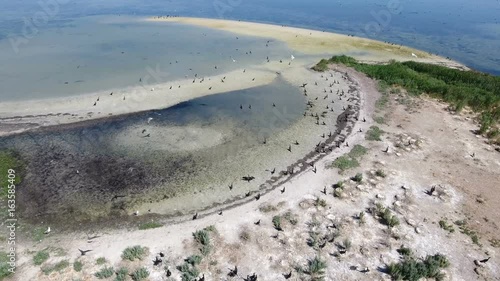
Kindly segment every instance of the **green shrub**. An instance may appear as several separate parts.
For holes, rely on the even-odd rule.
[[[99,279],[105,279],[110,277],[113,276],[114,272],[113,268],[111,267],[104,267],[93,275]]]
[[[121,256],[122,259],[125,260],[133,261],[137,259],[140,260],[142,260],[147,251],[147,249],[146,247],[142,247],[138,245],[131,247],[127,247],[123,252]]]
[[[279,231],[283,231],[281,224],[281,216],[275,215],[277,216],[273,216],[272,221],[274,228]]]
[[[327,267],[326,262],[319,257],[317,256],[312,259],[308,259],[306,268],[303,271],[311,277],[311,280],[320,281],[320,280],[324,280],[325,270]]]
[[[50,256],[49,252],[47,250],[44,250],[37,252],[33,258],[33,261],[35,265],[40,265],[46,261]]]
[[[337,168],[342,171],[348,170],[349,169],[354,168],[359,166],[359,162],[356,159],[350,158],[346,156],[341,156],[337,158],[332,162],[331,167],[336,168]]]
[[[388,273],[392,278],[394,280],[405,280],[416,281],[422,278],[433,278],[436,280],[444,280],[444,273],[441,272],[441,269],[449,266],[449,262],[445,256],[438,254],[431,256],[430,255],[421,261],[417,260],[410,255],[403,255],[403,261],[396,263],[389,264],[386,269]]]
[[[75,261],[73,264],[73,268],[76,272],[80,272],[81,271],[83,267],[83,263],[79,261]]]
[[[362,182],[363,178],[363,177],[362,173],[357,173],[355,176],[351,177],[351,181],[352,180],[359,183]]]
[[[106,259],[104,257],[100,257],[96,260],[96,264],[99,265],[101,265],[105,263],[106,263]]]
[[[202,259],[202,257],[198,255],[192,255],[185,259],[185,261],[193,266],[195,266],[201,263]]]
[[[181,265],[177,266],[177,269],[182,273],[181,276],[181,280],[184,281],[191,281],[196,280],[196,279],[200,273],[198,269],[186,262]]]
[[[17,186],[21,183],[21,179],[24,172],[24,164],[22,160],[20,155],[16,152],[11,150],[0,150],[0,198],[6,198],[8,191],[8,185],[13,184]],[[10,169],[13,169],[15,172],[15,177],[12,184],[7,176]]]
[[[117,271],[115,272],[116,276],[114,280],[115,281],[125,281],[127,279],[128,273],[128,269],[123,267]]]
[[[370,141],[381,141],[381,135],[385,132],[376,126],[371,126],[367,132],[365,138]]]
[[[326,201],[325,200],[318,197],[319,198],[316,198],[314,205],[317,207],[326,207],[327,205]]]
[[[385,178],[386,176],[385,172],[383,170],[379,169],[377,171],[376,169],[375,175],[379,177]]]
[[[451,224],[449,224],[444,220],[440,220],[439,222],[439,226],[443,229],[450,232],[451,233],[453,233],[455,230]]]
[[[197,243],[201,244],[202,246],[200,249],[200,251],[203,256],[207,256],[210,252],[212,248],[210,242],[209,230],[210,231],[215,231],[215,227],[211,226],[204,229],[203,230],[199,230],[193,233],[193,237]]]
[[[136,271],[132,273],[132,280],[136,281],[140,281],[146,279],[149,275],[150,274],[148,270],[144,267],[137,269]]]

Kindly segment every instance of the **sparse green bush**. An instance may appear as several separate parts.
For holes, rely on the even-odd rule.
[[[399,225],[399,219],[391,213],[390,209],[384,207],[377,203],[375,213],[379,218],[381,223],[390,227],[393,227]]]
[[[403,261],[396,263],[389,264],[386,269],[388,273],[392,278],[394,280],[403,280],[416,281],[422,278],[433,278],[438,281],[444,279],[444,273],[441,272],[441,269],[449,266],[449,262],[445,256],[438,254],[432,256],[428,256],[422,261],[418,261],[410,254],[406,255],[403,255]]]
[[[317,281],[321,281],[324,280],[325,270],[327,266],[326,262],[319,257],[317,256],[312,259],[308,259],[307,264],[305,269],[303,269],[303,272],[307,274],[311,277],[311,280]]]
[[[260,207],[259,208],[260,211],[264,213],[272,212],[273,211],[277,211],[277,208],[274,206],[269,204],[265,204],[267,205],[264,205]]]
[[[33,261],[35,265],[40,265],[46,261],[50,256],[49,252],[47,250],[44,250],[37,252],[33,258]]]
[[[341,188],[335,188],[333,193],[334,197],[341,198],[343,194],[343,189]]]
[[[80,272],[81,271],[83,267],[83,263],[79,261],[75,261],[73,264],[73,268],[76,272]]]
[[[345,250],[348,250],[352,247],[352,243],[350,239],[349,238],[345,238],[343,242],[343,248],[344,246]]]
[[[376,126],[371,126],[367,132],[365,138],[370,141],[381,141],[381,135],[385,132]]]
[[[184,281],[192,281],[196,279],[200,273],[198,269],[190,264],[185,262],[184,264],[177,266],[177,269],[182,273],[181,276],[181,280]]]
[[[358,216],[358,217],[360,224],[364,224],[366,221],[365,217],[365,213],[362,211],[361,211]]]
[[[354,168],[359,166],[359,162],[355,159],[350,158],[346,156],[341,156],[337,158],[332,162],[331,167],[336,168],[337,168],[342,171],[348,170],[349,169]]]
[[[327,205],[326,201],[325,200],[318,197],[319,198],[316,198],[314,205],[317,207],[326,207]]]
[[[43,266],[42,268],[42,272],[43,270],[44,274],[48,275],[53,272],[55,271],[60,272],[64,269],[70,265],[68,264],[70,264],[68,260],[63,260],[51,266]]]
[[[455,230],[451,224],[449,224],[444,220],[440,220],[439,222],[439,226],[443,229],[450,232],[451,233],[453,233]]]
[[[104,267],[93,275],[99,279],[105,279],[110,277],[113,276],[114,272],[113,268],[111,267]]]
[[[281,216],[275,215],[277,216],[273,216],[272,221],[274,228],[279,231],[283,231],[281,223]]]
[[[363,178],[363,174],[361,173],[357,173],[355,176],[351,177],[351,181],[352,180],[359,183],[362,182]]]
[[[149,275],[150,274],[148,270],[144,267],[141,267],[132,273],[132,280],[135,281],[140,281],[146,279]]]
[[[291,225],[296,225],[298,222],[297,217],[292,214],[293,213],[289,211],[287,212],[283,215],[283,218],[288,221]]]
[[[139,246],[141,245],[137,245],[132,247],[127,247],[123,252],[121,256],[122,259],[125,260],[133,261],[137,259],[142,260],[147,251],[147,248],[143,247]]]
[[[117,271],[115,272],[116,276],[114,280],[115,281],[125,281],[127,279],[128,273],[128,269],[123,267]]]
[[[101,265],[105,263],[106,263],[106,259],[104,257],[100,257],[96,260],[96,264],[99,265]]]
[[[210,238],[209,231],[216,231],[215,227],[211,226],[207,227],[202,230],[199,230],[193,233],[193,236],[194,240],[203,246],[200,249],[200,251],[203,256],[207,256],[210,252],[212,248],[210,242]]]
[[[185,259],[185,261],[193,266],[195,266],[201,263],[202,259],[202,257],[198,255],[192,255]]]
[[[242,230],[239,235],[239,238],[244,241],[246,242],[250,240],[251,238],[251,237],[250,233],[246,230]]]
[[[385,178],[386,176],[386,175],[384,171],[380,169],[378,169],[375,171],[375,175],[379,177]]]

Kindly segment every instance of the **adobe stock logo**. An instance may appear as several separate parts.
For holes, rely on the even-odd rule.
[[[385,9],[377,11],[371,11],[370,13],[374,20],[366,24],[363,31],[364,31],[365,35],[375,35],[381,32],[387,28],[392,20],[392,16],[401,13],[403,9],[400,0],[389,0],[386,5]]]
[[[21,34],[15,35],[9,35],[9,40],[12,48],[15,53],[19,53],[21,46],[26,44],[39,33],[39,29],[45,25],[59,13],[60,9],[60,5],[67,4],[70,0],[41,0],[36,3],[40,6],[40,10],[35,13],[29,18],[23,16],[23,26],[21,30]]]

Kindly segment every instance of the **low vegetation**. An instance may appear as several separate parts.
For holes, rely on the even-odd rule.
[[[455,223],[459,228],[460,232],[470,237],[473,243],[480,246],[479,237],[475,231],[473,230],[468,226],[466,221],[462,220],[459,220],[455,221]]]
[[[73,267],[74,271],[79,272],[83,269],[83,263],[79,261],[75,261],[73,264]]]
[[[149,272],[145,267],[142,267],[133,272],[131,276],[133,281],[139,281],[144,280],[148,277],[150,273]]]
[[[146,254],[147,250],[147,248],[146,247],[142,247],[138,245],[131,247],[127,247],[123,252],[121,256],[122,259],[125,260],[133,261],[136,260],[142,260]]]
[[[418,259],[414,257],[410,249],[406,248],[402,248],[397,251],[402,255],[402,261],[389,264],[386,269],[388,274],[392,277],[393,280],[403,280],[416,281],[425,278],[433,278],[437,281],[444,280],[445,274],[441,270],[449,266],[449,262],[446,257],[440,254],[433,255],[429,255],[422,259]]]
[[[42,272],[43,270],[44,274],[48,275],[51,273],[55,271],[57,272],[61,272],[63,269],[67,268],[70,264],[68,260],[62,260],[55,264],[42,267]]]
[[[99,265],[104,265],[102,264],[106,263],[106,259],[104,257],[100,257],[96,260],[96,264]]]
[[[386,207],[384,207],[380,204],[376,204],[375,210],[373,211],[375,215],[379,218],[379,220],[382,224],[386,225],[391,228],[400,224],[399,219],[394,215],[392,213],[390,209]]]
[[[281,216],[275,215],[277,216],[273,216],[272,221],[274,228],[279,231],[283,231],[282,225],[281,222]]]
[[[342,172],[349,169],[354,168],[359,166],[359,161],[358,161],[361,157],[367,153],[367,149],[361,145],[355,145],[348,154],[339,157],[332,162],[331,167],[337,168]]]
[[[157,228],[162,227],[163,225],[159,223],[155,222],[147,222],[139,225],[139,230],[143,230]]]
[[[367,132],[365,136],[366,140],[373,141],[381,141],[381,135],[385,132],[376,126],[371,126]]]
[[[324,280],[325,276],[325,270],[327,266],[326,262],[319,257],[317,256],[311,259],[308,259],[306,266],[302,268],[297,268],[297,271],[304,273],[310,276],[310,280],[313,281],[320,281]]]
[[[116,276],[114,280],[115,281],[125,281],[127,279],[128,273],[128,269],[123,267],[121,268],[115,272]]]
[[[448,224],[446,220],[440,220],[439,222],[439,226],[443,229],[451,233],[453,233],[455,230],[452,224]]]
[[[480,126],[479,133],[489,136],[495,136],[497,144],[499,140],[498,126],[497,125],[500,119],[500,77],[473,71],[463,71],[442,66],[411,61],[401,62],[392,61],[387,64],[369,64],[357,62],[354,58],[342,55],[343,56],[334,56],[328,60],[322,59],[313,69],[317,71],[327,71],[329,63],[341,63],[364,73],[368,76],[383,82],[387,85],[403,87],[409,94],[417,95],[426,94],[449,103],[457,112],[465,107],[469,107],[478,114]]]
[[[112,267],[104,267],[93,275],[99,279],[105,279],[110,277],[114,275],[114,271]]]
[[[40,251],[35,254],[33,258],[33,261],[35,265],[40,265],[44,263],[50,256],[49,252],[45,249],[45,250]]]

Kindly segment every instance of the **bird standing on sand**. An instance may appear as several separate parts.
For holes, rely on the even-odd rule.
[[[151,117],[150,116],[147,120],[148,125],[151,121],[152,120],[154,119]]]

